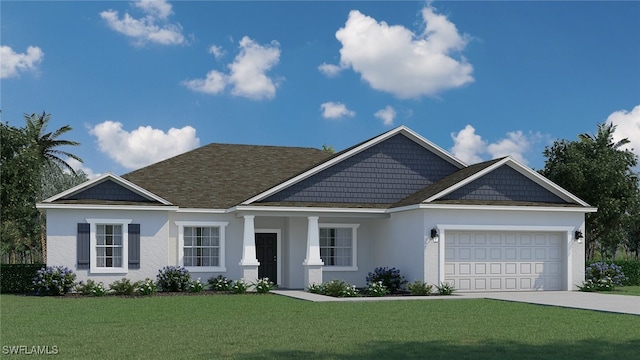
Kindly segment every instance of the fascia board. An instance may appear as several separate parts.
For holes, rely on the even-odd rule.
[[[174,212],[178,210],[178,206],[155,206],[133,205],[110,205],[88,204],[70,204],[48,203],[37,203],[35,208],[42,209],[56,209],[79,210],[125,210],[148,211],[169,211]]]
[[[515,205],[475,205],[453,204],[426,204],[424,203],[419,205],[418,209],[437,209],[460,210],[507,211],[530,211],[563,212],[567,212],[590,213],[597,212],[597,207],[573,207],[537,206]],[[411,210],[412,209],[397,208],[390,212]]]
[[[49,203],[60,199],[72,194],[79,192],[96,184],[98,184],[108,179],[110,179],[131,190],[145,197],[159,202],[165,205],[172,205],[172,203],[160,197],[137,185],[121,177],[109,172],[98,177],[78,185],[66,191],[44,200],[43,203]]]

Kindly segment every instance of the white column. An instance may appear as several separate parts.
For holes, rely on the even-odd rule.
[[[244,218],[243,244],[242,257],[239,264],[242,269],[242,279],[249,283],[255,283],[258,278],[258,269],[259,263],[256,256],[255,239],[255,233],[254,220],[255,216],[251,215],[245,215]]]
[[[245,215],[244,220],[243,245],[242,258],[239,265],[259,265],[256,255],[255,240],[255,235],[254,220],[255,216],[251,215]]]
[[[305,261],[303,261],[304,271],[304,286],[308,287],[312,284],[320,284],[323,282],[322,275],[322,267],[324,264],[320,256],[319,231],[318,216],[308,216],[307,248]]]
[[[318,216],[309,216],[308,219],[308,229],[307,240],[306,257],[302,265],[324,265],[322,260],[320,256],[319,235],[319,231]]]

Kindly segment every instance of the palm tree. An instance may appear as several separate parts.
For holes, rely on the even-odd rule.
[[[34,113],[24,115],[26,123],[25,133],[27,140],[27,151],[31,151],[38,163],[38,183],[40,190],[36,196],[38,200],[42,200],[42,180],[46,172],[56,167],[60,169],[70,171],[73,175],[77,175],[76,171],[60,156],[74,159],[82,163],[82,159],[74,154],[59,149],[60,146],[76,146],[81,144],[74,141],[58,139],[73,128],[69,125],[65,125],[58,129],[52,132],[47,132],[46,128],[49,122],[51,115],[44,112],[39,115]],[[46,221],[43,213],[39,213],[40,233],[40,244],[42,256],[42,260],[46,262]]]
[[[49,163],[54,164],[63,169],[69,170],[71,173],[76,174],[75,170],[64,160],[60,157],[63,156],[74,159],[82,163],[82,159],[71,153],[57,149],[61,146],[76,146],[81,144],[74,141],[57,139],[62,135],[72,129],[70,125],[66,125],[53,132],[47,132],[46,128],[50,119],[51,115],[44,112],[39,115],[34,113],[24,115],[26,123],[26,134],[29,142],[29,146],[34,146],[41,164]]]

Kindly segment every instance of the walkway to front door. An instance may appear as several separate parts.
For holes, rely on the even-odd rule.
[[[277,233],[255,233],[255,242],[257,259],[260,264],[258,268],[258,279],[267,278],[276,284],[278,283],[277,274]]]

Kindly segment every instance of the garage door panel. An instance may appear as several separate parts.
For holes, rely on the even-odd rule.
[[[538,290],[558,290],[562,289],[563,264],[562,259],[562,235],[555,233],[535,233],[497,232],[447,231],[445,235],[445,280],[461,291],[515,291]]]

